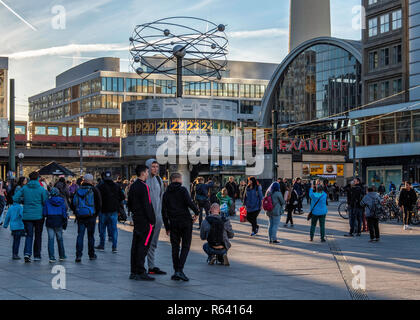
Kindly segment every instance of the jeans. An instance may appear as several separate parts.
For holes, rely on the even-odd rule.
[[[269,219],[269,226],[268,233],[270,242],[271,241],[276,241],[277,239],[277,232],[280,221],[281,216],[270,216]]]
[[[379,218],[369,217],[367,219],[367,223],[369,230],[370,234],[370,238],[371,240],[380,238],[379,225]]]
[[[26,234],[26,237],[24,251],[24,255],[30,257],[32,254],[32,246],[33,244],[34,258],[41,258],[42,235],[43,228],[44,222],[44,218],[39,220],[23,220]]]
[[[96,221],[96,217],[91,217],[83,219],[78,219],[78,232],[76,246],[76,256],[78,257],[82,257],[83,251],[85,230],[87,230],[88,242],[88,253],[89,257],[93,257],[95,253],[94,250],[94,240],[95,242],[94,236]]]
[[[216,249],[212,248],[207,242],[203,245],[203,249],[207,254],[209,259],[212,257],[210,256],[216,255],[219,260],[223,257],[223,255],[227,254],[227,250],[226,248],[222,249]]]
[[[356,208],[350,208],[350,234],[352,234],[355,232],[359,234],[361,233],[362,226],[362,222],[363,210],[364,209],[355,207]],[[357,225],[356,227],[356,223],[357,221]]]
[[[47,226],[48,238],[48,246],[49,258],[51,259],[55,259],[54,244],[54,239],[56,236],[57,242],[57,244],[60,258],[66,258],[65,254],[63,238],[63,231],[62,227],[54,228],[48,228]]]
[[[313,239],[315,232],[316,226],[319,219],[320,228],[320,231],[321,239],[325,239],[325,227],[326,215],[312,215],[311,224],[310,234],[310,238]]]
[[[13,256],[18,255],[19,251],[21,236],[22,238],[25,234],[25,231],[23,230],[15,230],[13,231],[12,232],[13,239],[12,254],[15,255]]]
[[[210,206],[210,202],[207,200],[201,201],[203,200],[198,200],[197,203],[197,205],[199,209],[199,226],[200,228],[202,223],[203,217],[203,209],[205,210],[206,218],[209,214]]]
[[[108,234],[112,239],[112,249],[117,248],[118,230],[117,226],[118,216],[118,212],[114,212],[112,213],[100,213],[99,216],[99,221],[100,243],[100,247],[104,247],[105,245],[105,235],[107,227],[108,227]]]

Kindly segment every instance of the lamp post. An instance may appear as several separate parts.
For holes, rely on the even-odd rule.
[[[83,176],[83,135],[84,123],[84,119],[85,118],[81,117],[79,119],[80,140],[80,176]]]
[[[277,138],[278,113],[277,110],[273,110],[272,113],[272,152],[273,172],[273,181],[277,181],[278,171],[278,162],[277,143],[278,143]]]
[[[23,172],[23,165],[24,153],[20,152],[18,155],[19,161],[19,177],[22,177],[24,175]]]
[[[356,127],[354,123],[353,122],[352,129],[352,138],[353,156],[353,179],[356,178],[356,138],[355,140],[356,134]]]

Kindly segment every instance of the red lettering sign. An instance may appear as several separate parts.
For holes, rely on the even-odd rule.
[[[328,151],[329,149],[329,141],[325,139],[322,139],[320,142],[320,151]]]
[[[309,140],[309,151],[318,151],[318,139],[314,139],[316,140]]]
[[[338,151],[339,146],[338,145],[339,141],[337,140],[332,140],[331,143],[331,151],[335,152],[339,152]]]
[[[348,142],[346,140],[342,140],[340,144],[340,152],[344,151],[347,152],[348,148]]]
[[[281,140],[280,143],[280,150],[282,151],[286,151],[287,149],[287,142],[283,140]]]
[[[301,140],[299,144],[299,148],[297,149],[302,150],[303,148],[306,152],[308,150],[308,146],[307,145],[306,140]]]
[[[290,145],[289,147],[289,151],[292,151],[293,148],[295,151],[298,151],[298,149],[296,145],[297,141],[298,140],[292,140]]]

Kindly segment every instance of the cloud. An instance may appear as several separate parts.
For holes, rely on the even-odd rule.
[[[74,53],[89,52],[112,51],[128,51],[129,48],[128,45],[120,44],[68,44],[70,45],[52,47],[48,48],[18,52],[10,54],[0,54],[0,56],[7,56],[11,59],[17,59],[15,60],[30,58],[46,56],[59,55],[65,55]]]
[[[200,9],[201,9],[207,6],[213,2],[215,1],[213,0],[204,0],[188,8],[186,8],[186,11],[194,11]]]
[[[268,29],[264,29],[248,31],[237,31],[229,32],[227,33],[228,37],[233,38],[252,38],[259,37],[257,38],[265,37],[286,36],[288,36],[289,32],[288,29],[284,28],[270,28]]]

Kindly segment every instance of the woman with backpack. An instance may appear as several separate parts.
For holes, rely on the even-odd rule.
[[[361,205],[365,207],[365,213],[367,221],[368,228],[370,233],[370,242],[375,242],[379,241],[380,237],[379,226],[379,220],[376,214],[377,209],[378,210],[377,206],[381,206],[381,199],[379,195],[375,192],[373,187],[369,187],[368,192],[361,201]]]
[[[255,177],[252,176],[248,178],[248,184],[245,193],[244,200],[244,204],[246,208],[247,212],[247,220],[251,223],[252,227],[252,231],[251,236],[255,236],[259,230],[259,226],[257,223],[257,218],[261,210],[262,206],[262,202],[263,198],[262,189]]]
[[[228,191],[227,188],[224,188],[216,194],[216,196],[219,202],[220,208],[221,213],[223,217],[228,218],[229,218],[232,204],[233,203],[232,198],[228,195]]]
[[[297,206],[298,201],[298,197],[297,193],[293,189],[290,184],[287,184],[284,198],[286,205],[285,210],[286,208],[287,214],[287,218],[284,227],[288,227],[288,224],[290,221],[291,227],[294,227],[293,218],[293,213],[295,209]]]
[[[284,211],[283,207],[285,203],[284,199],[280,190],[280,185],[278,182],[274,182],[269,188],[264,199],[264,204],[267,203],[269,207],[263,209],[272,209],[270,210],[266,210],[266,214],[269,219],[269,227],[268,231],[269,241],[270,244],[278,244],[277,236],[277,232],[281,217]]]

